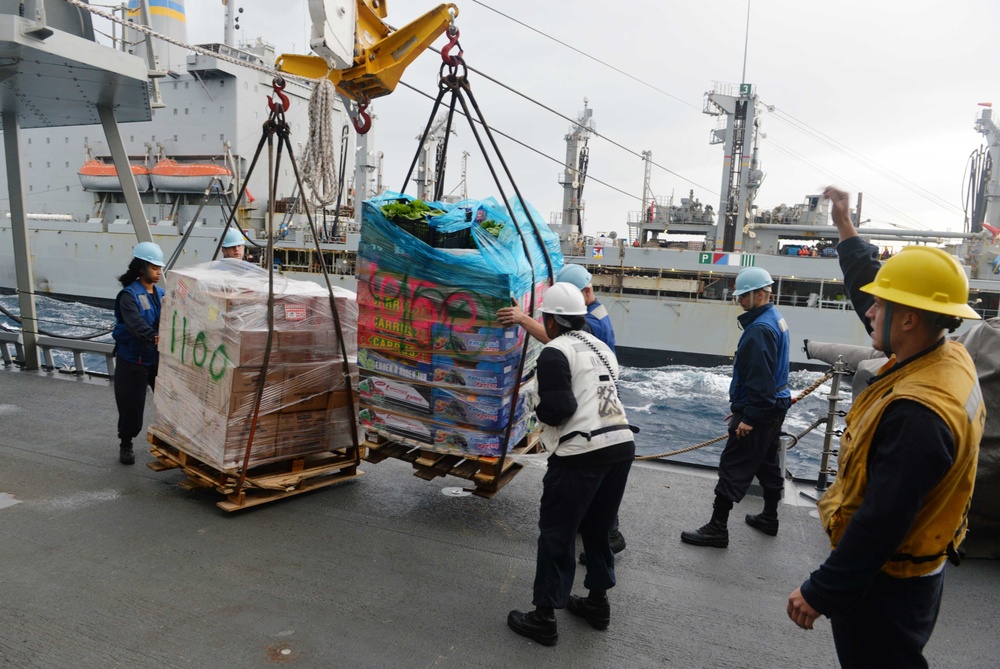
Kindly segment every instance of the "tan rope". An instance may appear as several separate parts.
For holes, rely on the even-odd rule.
[[[671,457],[708,446],[728,438],[728,435],[723,435],[716,438],[691,446],[681,449],[660,454],[640,456],[635,458],[636,461],[644,461]],[[794,404],[813,392],[834,375],[832,371],[826,374],[808,387],[792,400],[792,404]]]

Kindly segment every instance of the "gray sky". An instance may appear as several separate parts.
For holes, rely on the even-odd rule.
[[[961,229],[963,219],[961,192],[968,156],[984,139],[972,129],[981,102],[1000,102],[997,36],[1000,32],[1000,4],[993,0],[840,0],[824,3],[807,0],[752,0],[747,78],[773,112],[763,113],[760,158],[766,177],[756,202],[763,209],[795,203],[829,183],[866,194],[863,215],[881,228],[893,224],[939,230]],[[470,65],[574,119],[588,97],[598,131],[633,151],[651,150],[655,161],[681,176],[653,167],[651,183],[656,196],[685,196],[692,187],[697,198],[718,207],[723,147],[707,143],[716,119],[702,113],[703,96],[716,82],[739,83],[743,61],[747,1],[609,3],[593,0],[554,3],[535,0],[481,0],[487,5],[598,58],[669,94],[625,77],[471,1],[457,1],[465,58]],[[585,191],[587,233],[624,229],[628,213],[639,209],[643,176],[642,160],[604,140],[591,138],[589,177]],[[471,73],[472,86],[489,124],[562,161],[569,123]],[[393,95],[374,102],[376,148],[385,153],[385,180],[390,189],[399,190],[432,102],[401,86]],[[235,0],[242,8],[240,38],[262,37],[284,52],[304,53],[310,23],[305,0],[284,0],[277,14],[275,0]],[[499,143],[524,195],[545,217],[561,208],[560,165],[501,138]],[[452,141],[447,191],[458,184],[462,149],[470,150],[469,188],[472,198],[497,194],[466,123]],[[222,40],[221,0],[187,1],[189,38],[193,43]],[[429,51],[408,69],[402,81],[435,94],[440,57]],[[435,5],[414,0],[388,0],[389,24],[401,26]],[[597,178],[635,197],[600,185]],[[801,123],[828,137],[796,128]]]

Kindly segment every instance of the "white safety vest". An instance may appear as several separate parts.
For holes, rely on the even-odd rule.
[[[631,430],[617,392],[616,381],[619,374],[618,364],[614,354],[608,346],[594,336],[581,331],[574,331],[555,338],[545,345],[559,350],[568,359],[572,381],[572,390],[578,405],[576,412],[559,426],[551,426],[543,423],[542,442],[546,450],[557,453],[561,457],[577,455],[631,440]]]

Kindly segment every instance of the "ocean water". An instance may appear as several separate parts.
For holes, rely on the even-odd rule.
[[[641,429],[636,438],[639,455],[652,455],[685,448],[725,434],[727,426],[724,420],[729,411],[728,395],[731,367],[706,368],[683,366],[668,366],[657,368],[624,368],[620,385],[622,398],[631,422]],[[78,336],[111,329],[114,320],[112,311],[77,303],[66,303],[38,296],[36,306],[41,328],[56,334]],[[819,469],[823,438],[822,427],[806,436],[787,452],[786,467],[796,478],[815,479]],[[783,431],[797,435],[828,412],[829,380],[792,407],[786,418]],[[671,460],[717,467],[724,441],[676,457]],[[821,372],[792,372],[789,383],[793,398],[821,376]],[[86,370],[107,373],[104,357],[86,354],[83,359]],[[68,369],[75,363],[70,352],[54,352],[55,366]],[[20,313],[15,295],[0,295],[0,306],[12,313]],[[17,323],[0,313],[0,328],[17,328]],[[112,342],[109,333],[95,340]],[[847,410],[849,401],[840,403],[839,409]]]

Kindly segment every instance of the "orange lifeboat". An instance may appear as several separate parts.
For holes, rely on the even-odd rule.
[[[99,192],[121,192],[122,189],[115,166],[96,159],[90,159],[80,169],[78,173],[82,186],[85,190]],[[132,164],[131,169],[136,181],[139,192],[144,192],[150,189],[150,170],[144,166]]]
[[[160,160],[151,172],[151,181],[156,190],[164,192],[196,192],[200,193],[210,188],[221,191],[228,191],[232,177],[231,171],[225,167],[210,163],[180,163],[167,157]]]

